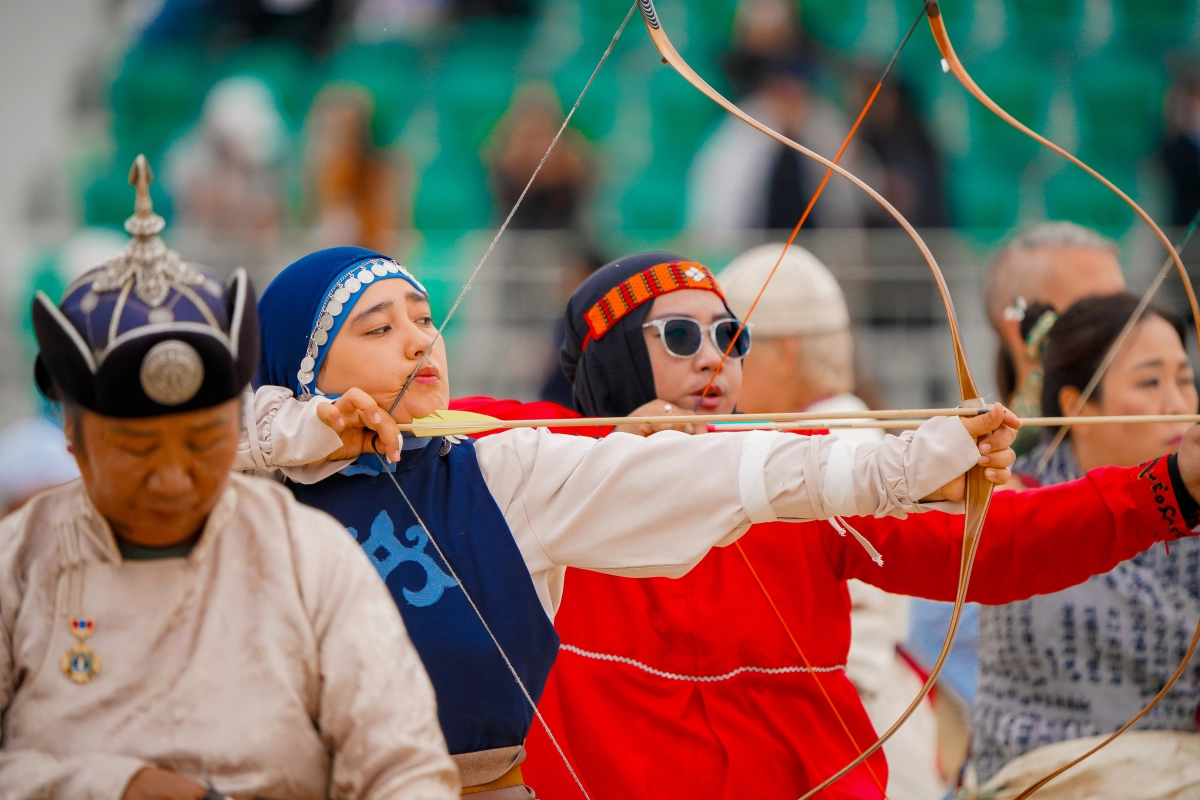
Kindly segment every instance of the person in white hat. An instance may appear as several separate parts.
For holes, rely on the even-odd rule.
[[[742,363],[743,380],[738,408],[747,413],[867,410],[867,405],[855,393],[854,347],[848,308],[841,287],[827,267],[811,253],[798,246],[789,247],[780,262],[781,242],[756,246],[734,259],[718,277],[730,308],[741,319],[745,319],[762,286],[767,285],[753,312],[754,346]],[[909,600],[854,579],[848,581],[851,598],[851,641],[846,670],[877,730],[884,730],[895,722],[924,680],[896,648],[908,635]],[[927,702],[885,746],[889,767],[887,793],[893,800],[943,796],[946,786],[938,762],[938,724],[932,704]],[[836,430],[839,437],[875,441],[884,436],[880,429]],[[780,264],[767,284],[767,280],[778,260]]]
[[[738,409],[747,413],[798,411],[842,411],[867,410],[867,405],[854,394],[854,348],[849,313],[841,287],[825,265],[803,247],[790,246],[753,312],[755,347],[743,362],[743,380]],[[772,243],[755,247],[739,256],[718,276],[732,311],[743,320],[779,258],[782,244]],[[873,441],[883,436],[877,429],[839,431],[839,435],[866,437]]]

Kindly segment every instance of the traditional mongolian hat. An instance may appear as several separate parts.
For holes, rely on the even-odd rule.
[[[185,262],[158,237],[166,222],[153,212],[149,192],[152,176],[144,155],[136,157],[128,179],[136,189],[135,213],[124,224],[132,238],[124,253],[82,276],[67,289],[60,307],[40,291],[33,302],[33,321],[40,350],[34,370],[38,387],[50,400],[69,400],[102,415],[129,418],[158,416],[207,408],[237,397],[249,383],[256,367],[259,349],[254,291],[244,271],[239,269],[226,284],[203,267]]]

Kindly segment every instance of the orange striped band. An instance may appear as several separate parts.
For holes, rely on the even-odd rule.
[[[715,278],[707,267],[696,262],[668,262],[653,266],[637,274],[610,290],[584,315],[590,331],[588,339],[595,340],[600,339],[621,319],[637,307],[661,295],[684,289],[700,289],[714,292],[724,301],[724,295]]]

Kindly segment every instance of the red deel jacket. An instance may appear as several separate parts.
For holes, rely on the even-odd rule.
[[[945,601],[954,597],[961,556],[963,517],[934,511],[899,519],[852,518],[851,522],[883,554],[884,566],[877,566],[853,538],[839,536],[827,522],[756,524],[740,541],[746,557],[734,546],[715,549],[682,579],[629,579],[570,569],[555,623],[563,646],[540,703],[540,711],[592,798],[676,798],[793,800],[850,761],[878,737],[844,671],[850,640],[850,603],[845,581],[854,577],[891,592]],[[989,604],[1007,603],[1073,586],[1160,542],[1185,535],[1164,458],[1138,468],[1103,468],[1071,483],[1019,493],[995,493],[973,570],[968,599]],[[583,797],[540,725],[535,720],[523,775],[545,800]],[[882,751],[823,793],[821,798],[882,798],[888,769]],[[550,418],[576,415],[549,403],[527,404],[468,397],[451,406],[504,418]],[[748,558],[806,657],[800,657],[746,562]]]

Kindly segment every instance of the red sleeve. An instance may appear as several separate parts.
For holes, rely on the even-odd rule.
[[[582,416],[576,412],[551,402],[539,401],[525,403],[514,400],[500,400],[484,396],[469,396],[450,400],[449,409],[467,411],[488,415],[503,420],[576,419]],[[600,438],[611,432],[612,427],[579,427],[549,428],[550,432],[572,434]],[[501,431],[496,430],[471,435],[478,439]]]
[[[1108,570],[1157,543],[1187,536],[1169,475],[1166,456],[1136,468],[1103,467],[1074,482],[1020,492],[998,491],[992,499],[970,581],[968,600],[999,605],[1062,590]],[[953,600],[961,558],[963,517],[934,511],[898,519],[854,518],[850,522],[877,547],[884,559],[884,567],[874,565],[858,543],[828,530],[827,549],[833,569],[843,578],[857,578],[891,592],[939,600]]]

